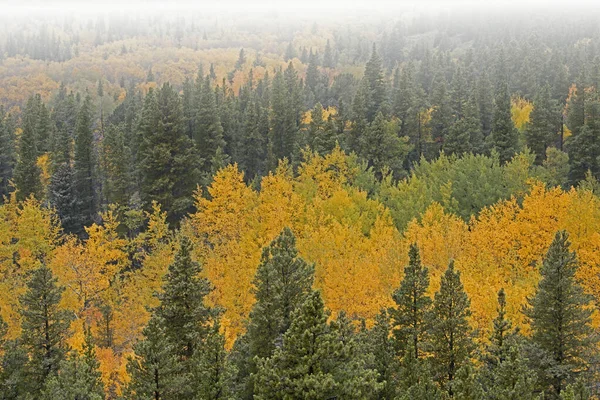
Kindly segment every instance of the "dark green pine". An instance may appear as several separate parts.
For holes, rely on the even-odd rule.
[[[427,331],[427,316],[432,304],[431,298],[426,294],[429,286],[429,274],[428,269],[422,265],[418,247],[415,242],[410,246],[409,255],[409,263],[404,269],[404,277],[400,284],[400,287],[393,292],[392,297],[397,306],[390,309],[390,314],[397,347],[403,352],[410,348],[414,353],[416,359],[420,358]]]
[[[530,121],[527,126],[526,135],[526,141],[527,145],[536,155],[535,161],[540,166],[545,159],[546,153],[546,149],[551,146],[555,145],[560,125],[560,114],[556,102],[552,100],[549,86],[545,85],[537,92],[533,103],[534,107],[530,115]]]
[[[33,195],[38,199],[42,197],[42,187],[40,179],[40,175],[41,171],[37,164],[38,151],[37,147],[34,116],[26,112],[24,119],[21,133],[18,145],[18,159],[14,171],[14,181],[17,191],[17,198],[21,200]]]
[[[464,365],[468,363],[474,347],[472,339],[472,330],[468,321],[471,314],[470,309],[470,301],[465,292],[460,277],[460,272],[455,270],[452,260],[441,279],[440,289],[435,295],[431,312],[429,316],[430,332],[428,345],[434,355],[431,359],[432,370],[435,380],[440,384],[441,388],[451,396],[453,395],[453,382],[459,369]]]
[[[211,161],[219,148],[224,149],[226,144],[223,135],[223,128],[220,120],[215,98],[215,93],[210,83],[210,79],[207,75],[202,85],[197,106],[197,111],[194,129],[194,138],[198,147],[200,157],[202,158],[203,166],[202,171],[206,173],[211,170]]]
[[[12,190],[10,182],[13,176],[13,172],[16,162],[16,147],[14,129],[11,116],[7,114],[2,106],[0,106],[0,203],[3,203],[3,198],[9,194]]]
[[[548,363],[538,363],[536,371],[544,389],[556,396],[560,395],[568,383],[573,382],[577,372],[589,366],[588,350],[597,344],[598,339],[592,334],[591,317],[593,310],[589,307],[592,297],[584,292],[582,285],[575,277],[579,264],[575,253],[571,251],[567,231],[558,231],[546,254],[540,271],[542,276],[535,294],[530,300],[525,312],[530,321],[532,333],[531,340],[546,357],[539,356],[538,360],[547,359]]]
[[[517,131],[512,120],[511,107],[511,102],[508,84],[505,80],[499,83],[496,94],[492,125],[492,130],[490,136],[490,147],[498,152],[501,163],[505,163],[511,160],[516,153],[517,149]]]
[[[97,213],[95,199],[94,180],[94,142],[92,125],[93,123],[91,96],[87,95],[79,111],[77,120],[74,150],[73,179],[74,207],[77,213],[77,233],[82,234],[84,233],[83,227],[91,225],[95,218]]]
[[[72,314],[65,310],[61,309],[59,305],[64,288],[57,285],[57,279],[45,265],[31,272],[31,276],[27,284],[27,290],[20,300],[22,321],[21,325],[22,331],[22,344],[29,354],[27,369],[29,391],[34,397],[40,394],[46,379],[56,375],[60,364],[65,358],[67,351],[66,340],[69,334],[69,328],[72,318]]]

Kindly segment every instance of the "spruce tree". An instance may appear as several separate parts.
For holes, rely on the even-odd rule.
[[[135,355],[129,358],[127,364],[127,371],[131,379],[125,390],[126,398],[133,400],[180,400],[183,392],[189,388],[185,387],[187,380],[182,371],[175,349],[166,336],[164,328],[164,323],[155,316],[153,316],[143,331],[143,339],[134,345]]]
[[[92,104],[91,97],[87,95],[79,111],[77,120],[74,153],[73,180],[74,208],[76,210],[77,224],[77,231],[80,235],[84,233],[84,227],[91,225],[97,213],[95,201],[94,178],[94,142],[92,126]]]
[[[366,83],[366,118],[369,122],[373,121],[379,112],[385,110],[386,106],[386,91],[384,75],[381,58],[376,49],[375,43],[373,46],[371,56],[365,67],[365,71],[363,79]]]
[[[37,163],[38,150],[37,147],[35,128],[35,121],[32,115],[27,114],[24,119],[21,133],[18,145],[18,159],[14,171],[14,183],[18,191],[17,198],[21,200],[26,198],[32,195],[39,199],[42,197],[42,187],[40,177],[41,171]]]
[[[526,135],[526,141],[527,145],[535,154],[535,160],[536,164],[541,165],[545,158],[547,148],[555,144],[556,138],[560,123],[560,116],[557,105],[551,98],[550,89],[548,85],[544,85],[536,94],[534,101],[534,107],[530,115],[530,121],[527,126]]]
[[[450,128],[454,121],[453,113],[450,96],[448,92],[446,80],[443,75],[439,74],[434,81],[432,100],[433,109],[429,123],[432,139],[436,143],[440,144],[444,142]]]
[[[177,226],[182,217],[193,208],[193,193],[200,178],[198,167],[199,161],[194,143],[185,133],[183,114],[179,97],[176,91],[168,84],[164,84],[156,95],[150,90],[145,100],[139,127],[140,141],[139,153],[140,195],[145,208],[149,209],[153,201],[158,202],[167,213],[167,220],[171,226]]]
[[[60,363],[64,360],[67,352],[66,341],[71,320],[71,315],[68,311],[61,309],[59,305],[64,288],[57,285],[57,279],[45,265],[31,272],[31,276],[27,284],[27,292],[20,298],[22,322],[22,343],[29,353],[29,360],[27,365],[28,385],[29,391],[34,397],[40,395],[43,385],[47,378],[55,376],[58,371]]]
[[[460,277],[460,272],[454,270],[454,263],[452,260],[441,279],[440,289],[435,295],[432,310],[429,316],[430,329],[429,346],[433,354],[431,361],[434,377],[443,389],[451,396],[453,395],[453,382],[459,369],[468,362],[474,347],[472,339],[472,331],[469,325],[468,319],[470,315],[470,301],[465,292]]]
[[[158,296],[161,303],[155,311],[159,321],[163,324],[165,337],[171,343],[175,355],[182,361],[189,360],[207,336],[209,329],[209,325],[216,312],[205,304],[205,297],[213,290],[209,280],[200,276],[202,269],[199,263],[192,260],[192,242],[186,237],[182,237],[180,241],[180,247],[164,278],[163,290]]]
[[[501,163],[508,163],[516,153],[517,149],[517,131],[512,120],[511,107],[511,102],[508,84],[505,80],[499,84],[496,94],[492,126],[492,130],[490,136],[490,142],[491,148],[495,149],[499,155]]]
[[[443,395],[433,380],[429,370],[422,360],[415,358],[415,351],[409,346],[402,359],[399,370],[399,376],[400,390],[402,394],[398,399],[405,400],[419,399],[430,400],[439,400],[443,399]]]
[[[341,340],[337,329],[332,329],[327,323],[328,314],[325,310],[320,294],[315,291],[310,294],[300,308],[293,313],[293,322],[283,338],[283,345],[276,349],[272,357],[260,361],[255,386],[256,390],[254,398],[258,400],[267,399],[284,399],[299,398],[316,400],[325,398],[364,399],[374,398],[378,386],[375,380],[375,372],[353,362],[352,342],[345,343]],[[353,364],[352,375],[348,375],[346,367]]]
[[[211,161],[219,148],[224,149],[226,144],[223,137],[223,128],[220,120],[215,98],[215,94],[210,83],[210,79],[207,75],[202,85],[199,97],[197,113],[195,123],[195,127],[194,138],[198,147],[199,153],[202,160],[202,171],[206,173],[211,170]]]
[[[567,231],[558,231],[546,254],[540,271],[542,277],[535,294],[530,300],[525,312],[530,321],[532,333],[532,341],[543,353],[539,358],[548,360],[547,366],[540,362],[536,371],[544,390],[548,390],[551,394],[559,396],[568,383],[573,382],[576,373],[588,365],[587,350],[598,343],[591,326],[591,318],[592,310],[588,307],[592,297],[586,294],[581,284],[575,277],[579,265],[575,253],[570,251]]]
[[[409,256],[409,263],[404,269],[404,276],[399,288],[394,291],[392,295],[393,299],[396,304],[395,308],[390,309],[390,314],[398,348],[403,352],[410,348],[414,351],[414,355],[416,359],[420,358],[427,331],[427,318],[432,302],[427,293],[429,285],[429,273],[427,268],[422,265],[418,247],[416,243],[410,245]]]
[[[0,106],[0,203],[2,203],[4,197],[8,195],[11,190],[10,181],[13,176],[13,171],[16,161],[16,155],[14,129],[11,123],[12,117],[6,114],[3,106]]]
[[[47,400],[62,399],[93,400],[101,400],[105,399],[104,390],[99,369],[99,363],[96,357],[95,348],[91,334],[87,330],[82,354],[73,351],[68,358],[60,362],[58,375],[52,377],[46,381],[45,387],[43,393],[42,398]]]
[[[234,375],[235,370],[228,357],[228,354],[225,348],[225,337],[219,332],[220,326],[216,321],[210,328],[205,341],[195,352],[192,359],[192,378],[190,381],[194,388],[195,400],[209,400],[230,399],[232,394],[230,386]]]
[[[266,110],[262,110],[257,102],[254,98],[248,105],[244,117],[244,122],[240,150],[238,155],[240,166],[249,182],[257,176],[262,176],[265,172],[265,163],[267,155],[266,151],[267,137],[261,127],[261,115],[266,114]]]
[[[369,167],[372,167],[377,175],[381,176],[382,171],[386,168],[391,168],[394,172],[399,173],[402,169],[403,162],[409,151],[409,146],[407,142],[404,138],[399,137],[399,128],[396,121],[389,121],[384,118],[383,113],[379,112],[374,120],[366,130],[360,139],[361,146],[359,154],[363,159],[367,161]]]
[[[463,117],[453,123],[449,129],[446,137],[444,141],[443,148],[446,154],[451,155],[451,154],[462,155],[465,153],[481,153],[483,150],[483,135],[481,131],[481,127],[480,120],[475,100],[472,96],[464,105],[463,110]]]
[[[565,390],[560,397],[561,400],[588,400],[591,398],[589,390],[582,379],[578,379],[575,383],[568,385]]]
[[[287,226],[276,239],[263,249],[260,262],[253,282],[256,301],[250,313],[247,332],[243,337],[238,339],[238,347],[242,347],[247,355],[238,359],[238,378],[246,395],[251,396],[253,391],[253,381],[249,375],[256,372],[256,357],[261,358],[270,357],[291,324],[293,311],[300,306],[311,291],[314,277],[314,267],[299,257],[295,244],[295,236]]]
[[[126,144],[124,133],[120,126],[111,125],[109,125],[102,143],[103,157],[103,161],[105,173],[105,186],[104,184],[105,197],[108,204],[118,204],[125,207],[129,203],[131,178],[130,169],[130,151]]]
[[[567,145],[570,166],[569,175],[569,179],[572,184],[576,184],[585,178],[585,174],[589,171],[596,178],[600,177],[600,101],[589,101],[586,106],[586,123],[573,132],[572,136],[568,138]]]
[[[397,398],[400,392],[400,385],[398,372],[400,368],[400,363],[396,353],[396,344],[394,338],[390,336],[391,327],[390,318],[387,310],[383,309],[376,317],[374,326],[371,330],[367,331],[367,348],[372,356],[372,368],[377,372],[378,376],[377,382],[381,384],[381,389],[378,391],[377,398],[383,400],[393,400]]]
[[[49,200],[50,204],[56,211],[65,232],[70,233],[76,233],[80,228],[78,214],[74,204],[75,198],[73,187],[73,170],[69,162],[62,162],[56,169],[52,175],[49,186]]]
[[[29,358],[26,350],[19,339],[8,341],[4,344],[0,367],[0,399],[5,400],[11,400],[26,399],[30,390],[29,381],[29,377],[27,373],[27,365]]]
[[[456,379],[452,382],[453,397],[462,400],[484,400],[484,392],[478,380],[478,376],[476,371],[470,363],[466,363],[456,372]]]

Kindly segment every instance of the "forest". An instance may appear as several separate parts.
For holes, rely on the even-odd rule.
[[[0,400],[354,400],[587,400],[600,398],[600,14],[590,9],[438,8],[407,6],[386,10],[293,13],[282,11],[210,11],[182,4],[182,9],[68,10],[0,14]]]

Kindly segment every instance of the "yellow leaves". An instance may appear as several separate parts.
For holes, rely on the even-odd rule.
[[[37,166],[39,167],[41,172],[40,177],[42,187],[45,193],[50,181],[51,176],[50,169],[51,165],[50,164],[49,153],[45,153],[38,157],[36,161]]]
[[[330,106],[328,107],[323,109],[322,115],[323,121],[327,121],[331,115],[332,116],[335,117],[337,114],[337,110],[334,106]],[[312,119],[311,115],[312,111],[308,111],[306,112],[305,112],[302,118],[302,124],[307,125],[311,123]]]
[[[527,100],[520,97],[512,98],[511,113],[513,122],[515,126],[519,131],[523,131],[530,119],[530,114],[533,109],[533,104]]]

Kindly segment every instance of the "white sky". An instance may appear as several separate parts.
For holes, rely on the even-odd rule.
[[[578,11],[585,8],[600,9],[600,0],[173,0],[169,1],[147,0],[122,1],[110,0],[103,1],[95,0],[0,0],[0,9],[3,14],[25,14],[33,12],[74,12],[121,11],[137,11],[146,9],[165,10],[179,10],[194,9],[221,12],[233,11],[238,12],[261,12],[276,11],[286,13],[293,13],[297,12],[317,14],[325,12],[330,13],[339,12],[343,14],[365,11],[392,11],[406,9],[432,10],[431,11],[463,8],[472,9],[490,8],[511,9],[521,9],[530,11],[541,10],[551,8]]]

